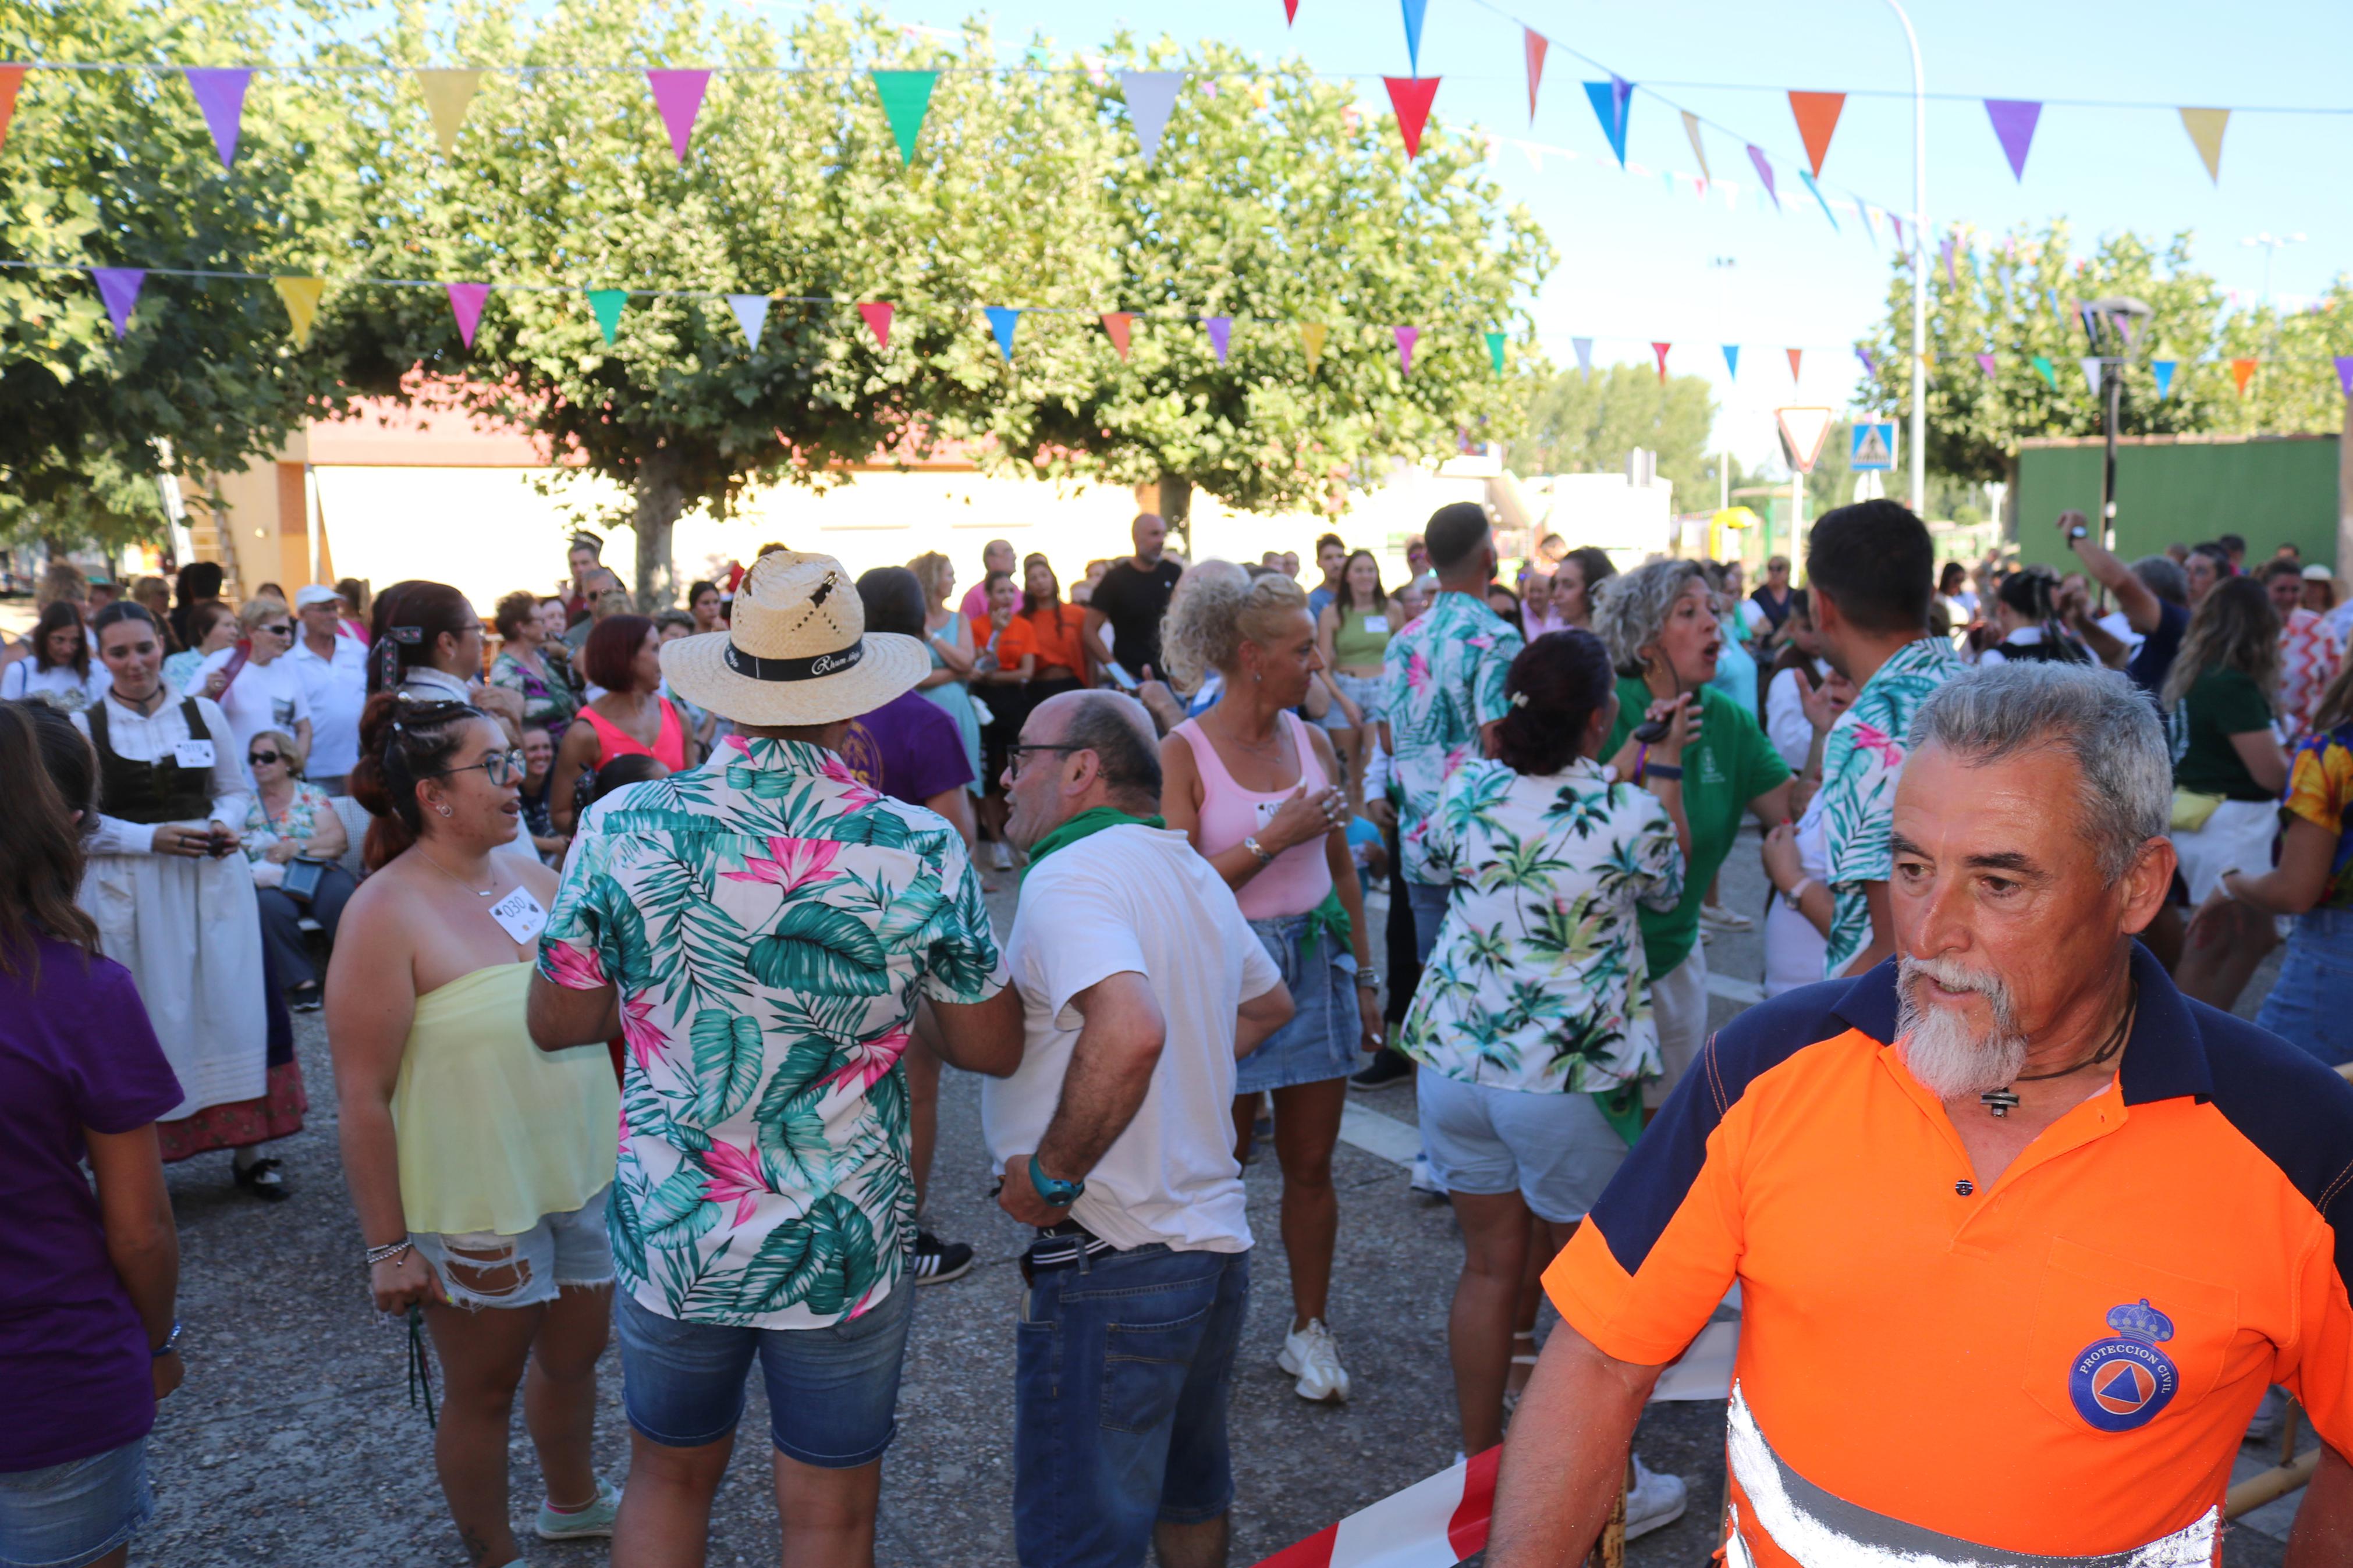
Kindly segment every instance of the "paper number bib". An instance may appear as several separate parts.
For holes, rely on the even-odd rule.
[[[174,746],[174,761],[179,767],[190,769],[210,769],[216,765],[215,743],[209,740],[190,740],[176,742]]]
[[[519,888],[489,908],[488,912],[517,944],[526,944],[535,940],[548,923],[548,912],[526,888]]]

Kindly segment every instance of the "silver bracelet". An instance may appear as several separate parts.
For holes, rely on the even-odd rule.
[[[1261,847],[1253,835],[1245,837],[1241,846],[1255,857],[1261,866],[1271,864],[1276,857]]]
[[[396,1260],[412,1249],[412,1243],[408,1238],[404,1238],[397,1242],[379,1247],[371,1247],[365,1249],[365,1263],[371,1268],[379,1263]]]

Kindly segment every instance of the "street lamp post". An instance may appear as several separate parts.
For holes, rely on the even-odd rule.
[[[2263,248],[2265,253],[2263,300],[2264,303],[2270,302],[2272,292],[2272,265],[2278,249],[2285,246],[2304,242],[2307,237],[2303,232],[2276,237],[2266,231],[2242,240],[2242,247]]]
[[[2117,446],[2121,408],[2122,368],[2135,325],[2151,313],[2148,304],[2128,296],[2095,300],[2084,307],[2082,321],[2094,352],[2100,358],[2105,437],[2105,452],[2101,499],[2102,544],[2112,552],[2116,546],[2116,503],[2115,500]]]
[[[1911,447],[1910,505],[1915,515],[1926,516],[1926,276],[1925,263],[1926,200],[1925,91],[1922,61],[1915,31],[1900,0],[1886,0],[1904,27],[1911,58],[1914,85],[1914,147],[1915,176],[1912,261],[1913,336],[1910,432]]]

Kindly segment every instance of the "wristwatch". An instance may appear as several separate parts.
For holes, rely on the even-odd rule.
[[[1356,984],[1357,988],[1377,990],[1382,983],[1382,977],[1379,972],[1360,966],[1356,972]]]
[[[1813,884],[1813,878],[1803,878],[1795,885],[1780,892],[1779,896],[1785,907],[1794,912],[1800,911],[1803,895]]]
[[[1029,1173],[1034,1188],[1044,1204],[1050,1207],[1067,1208],[1085,1191],[1084,1178],[1064,1181],[1049,1176],[1042,1168],[1034,1152],[1029,1162]]]
[[[176,1319],[173,1323],[165,1340],[161,1345],[153,1347],[151,1351],[151,1359],[159,1359],[176,1352],[182,1334],[182,1325]]]

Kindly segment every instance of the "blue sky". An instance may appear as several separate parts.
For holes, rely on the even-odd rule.
[[[1835,234],[1795,176],[1803,153],[1783,89],[1880,90],[1897,96],[1849,99],[1823,170],[1823,186],[1902,213],[1912,207],[1910,68],[1901,28],[1883,0],[1761,6],[1730,0],[1652,0],[1610,6],[1551,0],[1428,0],[1419,69],[1441,77],[1434,117],[1576,153],[1532,163],[1507,141],[1493,165],[1510,199],[1527,205],[1561,256],[1534,306],[1540,337],[1556,363],[1574,363],[1571,337],[1596,338],[1596,360],[1651,362],[1651,341],[1672,341],[1671,369],[1710,375],[1723,406],[1717,437],[1753,463],[1774,449],[1770,409],[1786,402],[1844,404],[1857,371],[1849,346],[1883,310],[1892,242],[1868,240],[1847,212]],[[2064,216],[2084,247],[2111,230],[2195,231],[2197,262],[2253,303],[2263,288],[2263,251],[2240,244],[2258,233],[2307,237],[2275,252],[2271,288],[2284,300],[2319,293],[2353,256],[2353,205],[2344,196],[2353,156],[2353,94],[2341,68],[2353,55],[2353,6],[2301,3],[2218,8],[2178,0],[1912,0],[1930,91],[1970,95],[1928,104],[1928,213],[1935,227],[1962,220],[1989,234]],[[1145,37],[1218,37],[1270,60],[1298,53],[1324,73],[1357,73],[1360,90],[1386,111],[1381,74],[1408,74],[1404,30],[1397,0],[1301,0],[1296,26],[1286,26],[1282,0],[886,0],[884,12],[901,23],[953,27],[977,12],[1008,47],[1043,31],[1061,50],[1097,47],[1124,26]],[[1662,174],[1697,173],[1675,109],[1639,90],[1630,110],[1629,160],[1651,171],[1648,178],[1620,172],[1578,83],[1601,75],[1572,49],[1728,129],[1704,132],[1712,173],[1753,186],[1743,139],[1770,154],[1783,199],[1781,214],[1668,188]],[[2021,183],[2013,179],[1978,98],[2126,100],[2142,108],[2046,107]],[[2337,115],[2236,112],[2227,129],[2219,188],[2209,180],[2173,105],[2345,107]],[[1534,125],[1526,117],[1522,20],[1554,40]],[[802,0],[738,0],[786,21]],[[1793,389],[1782,348],[1805,348],[1804,381]],[[1728,379],[1718,345],[1742,345],[1739,378]]]

